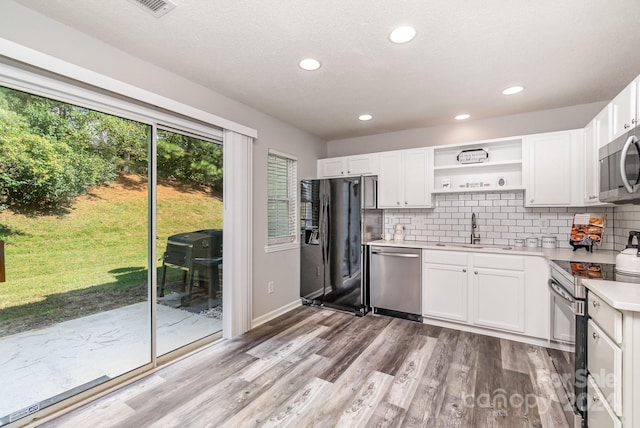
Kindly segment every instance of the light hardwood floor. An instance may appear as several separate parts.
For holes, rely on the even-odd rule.
[[[565,427],[566,423],[551,381],[551,362],[544,348],[387,317],[368,315],[361,318],[320,308],[300,307],[231,341],[222,341],[187,358],[172,364],[141,380],[48,423],[49,427],[296,427]]]

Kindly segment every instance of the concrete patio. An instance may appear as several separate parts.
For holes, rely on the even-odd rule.
[[[126,373],[150,362],[150,307],[147,301],[64,322],[45,328],[0,338],[0,425],[17,418],[19,413],[33,413],[27,409],[43,408],[93,386]],[[157,309],[157,339],[158,355],[162,355],[220,331],[222,327],[222,320],[158,304]]]

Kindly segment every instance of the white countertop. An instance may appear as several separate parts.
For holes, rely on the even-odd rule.
[[[575,261],[598,263],[615,263],[615,258],[618,252],[609,250],[597,250],[590,254],[583,249],[575,250],[562,248],[550,249],[521,247],[498,245],[475,245],[456,243],[444,243],[440,244],[435,242],[419,241],[413,241],[377,240],[368,242],[369,245],[429,249],[434,250],[457,251],[519,255],[540,256],[552,260]]]
[[[640,312],[640,284],[634,283],[628,283],[615,281],[595,280],[590,280],[586,279],[582,281],[589,290],[597,295],[614,308],[621,310]]]

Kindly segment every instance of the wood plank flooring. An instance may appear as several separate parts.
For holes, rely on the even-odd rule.
[[[387,317],[370,315],[360,318],[348,314],[312,307],[300,307],[233,340],[220,342],[178,362],[172,364],[141,380],[46,424],[51,427],[386,427],[567,427],[560,403],[551,384],[552,364],[544,348]]]

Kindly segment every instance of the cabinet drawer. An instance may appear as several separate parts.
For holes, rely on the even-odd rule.
[[[473,263],[474,267],[490,268],[504,270],[524,270],[524,256],[508,256],[492,254],[479,254],[475,253],[473,256]]]
[[[590,291],[588,299],[589,299],[588,308],[588,314],[604,332],[618,344],[622,343],[622,314],[605,302],[598,296]]]
[[[604,398],[602,393],[599,389],[590,375],[588,378],[587,394],[588,416],[588,424],[590,427],[605,428],[622,428],[622,423],[616,416]]]
[[[622,350],[590,319],[588,323],[587,352],[587,362],[590,375],[601,391],[603,395],[611,406],[616,414],[622,415]]]
[[[423,254],[422,261],[424,262],[438,264],[457,265],[461,265],[466,267],[468,263],[468,258],[466,253],[458,252],[454,251],[438,250],[423,250]]]

